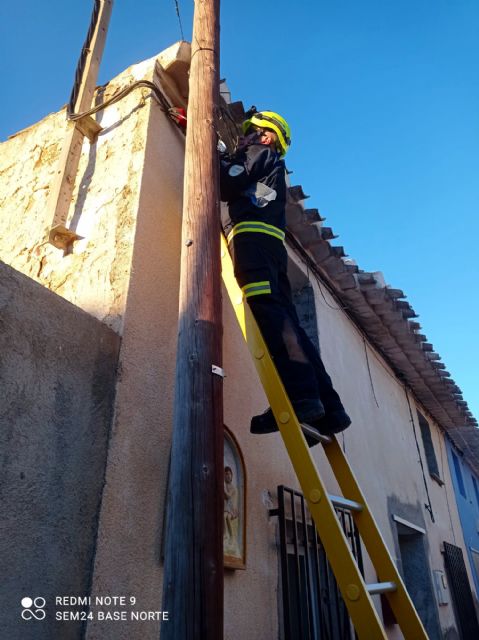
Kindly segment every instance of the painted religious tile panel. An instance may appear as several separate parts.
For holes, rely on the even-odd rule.
[[[232,433],[225,426],[224,435],[224,525],[223,534],[224,564],[225,568],[246,569],[246,476],[243,458],[238,444]]]

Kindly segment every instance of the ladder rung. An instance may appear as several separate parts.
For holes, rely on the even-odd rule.
[[[381,583],[373,583],[366,585],[368,593],[372,595],[395,591],[397,587],[394,582],[385,582]]]
[[[328,495],[333,505],[347,510],[357,512],[361,512],[364,507],[361,503],[350,500],[341,496]]]
[[[319,442],[326,443],[331,443],[331,438],[327,436],[321,434],[315,429],[309,425],[301,422],[301,427],[304,434],[314,439]]]

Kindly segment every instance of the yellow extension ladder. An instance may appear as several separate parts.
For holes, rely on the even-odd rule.
[[[387,640],[386,632],[371,598],[373,594],[384,593],[406,640],[429,640],[427,635],[353,473],[336,437],[318,437],[317,432],[306,425],[300,425],[248,305],[243,303],[243,295],[234,276],[232,262],[223,236],[221,249],[223,279],[251,354],[289,455],[329,562],[358,636],[360,640]],[[368,585],[364,581],[335,512],[334,504],[350,510],[363,542],[380,582]],[[303,433],[314,437],[321,442],[344,497],[328,496],[305,439]]]

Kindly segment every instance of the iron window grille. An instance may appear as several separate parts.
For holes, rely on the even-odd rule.
[[[459,626],[461,639],[464,640],[477,640],[479,637],[479,624],[475,608],[470,584],[461,548],[444,541],[444,560],[451,590],[456,617]]]
[[[270,515],[278,515],[281,563],[284,640],[354,640],[355,634],[348,613],[305,501],[304,496],[299,492],[281,485],[278,489],[278,508],[270,511]],[[350,512],[336,506],[336,512],[360,571],[364,576],[360,537]]]

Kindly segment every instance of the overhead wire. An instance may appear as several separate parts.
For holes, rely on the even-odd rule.
[[[69,120],[76,121],[88,116],[92,115],[121,100],[132,91],[139,87],[146,87],[152,90],[154,96],[158,101],[162,110],[178,125],[177,119],[182,119],[185,117],[176,112],[175,108],[170,105],[166,98],[157,85],[150,81],[144,80],[139,80],[127,86],[115,93],[112,97],[84,112],[78,113],[73,113],[69,115]]]
[[[181,38],[182,42],[184,39],[184,35],[183,30],[182,23],[179,6],[179,0],[174,0],[176,9],[176,12],[178,19],[180,30]]]
[[[69,119],[74,112],[79,93],[80,87],[82,82],[86,60],[91,47],[91,43],[93,39],[94,34],[97,27],[100,15],[101,4],[100,0],[95,0],[90,20],[90,23],[85,42],[84,42],[76,68],[74,83],[67,107],[67,115]]]
[[[291,232],[287,231],[286,235],[289,243],[308,269],[314,274],[317,284],[326,306],[334,310],[345,311],[353,323],[360,336],[370,342],[370,338],[361,327],[357,319],[350,313],[353,309],[348,305],[339,303],[336,307],[330,304],[327,300],[322,289],[322,283],[335,300],[339,300],[338,295],[328,283],[324,282],[316,264],[294,237]],[[381,356],[380,359],[373,350],[372,352],[375,358],[385,370],[392,379],[397,380],[398,375],[391,366],[387,357],[376,345],[375,347]]]
[[[320,276],[315,267],[315,264],[307,253],[298,243],[290,232],[287,232],[288,239],[293,246],[293,248],[305,264],[308,281],[310,280],[310,273],[313,273],[324,301],[328,307],[334,310],[343,310],[347,311],[349,309],[348,305],[335,307],[329,304],[325,297],[321,287],[322,282]],[[418,441],[406,384],[402,381],[408,405],[410,416],[410,421],[413,427],[422,473],[424,483],[426,491],[428,502],[425,506],[429,513],[432,521],[435,521],[425,475],[423,463]],[[367,345],[369,339],[356,321],[354,323],[363,340],[366,360],[370,382],[375,402],[379,409],[379,404],[376,395],[368,356]],[[390,376],[396,381],[398,380],[397,375],[391,374],[388,367],[384,367],[384,365],[374,353],[373,354]],[[334,298],[337,299],[334,291],[326,284],[326,287]],[[449,503],[446,489],[446,499],[449,511]],[[443,468],[442,453],[442,447],[441,450],[441,464]],[[345,450],[345,444],[343,438],[343,447]]]
[[[347,305],[340,304],[336,307],[332,306],[326,299],[321,287],[322,280],[320,275],[317,271],[316,263],[314,262],[289,230],[286,231],[286,236],[289,242],[300,256],[303,262],[310,270],[314,275],[319,287],[321,294],[326,305],[333,310],[347,310],[351,308]],[[327,287],[332,295],[337,301],[337,297],[330,287]]]
[[[381,407],[380,406],[377,399],[376,395],[371,371],[370,366],[367,349],[367,343],[365,338],[363,334],[363,341],[366,361],[371,387],[373,395],[377,408]]]
[[[442,478],[444,478],[443,484],[445,492],[446,500],[447,507],[450,521],[453,538],[454,544],[456,544],[455,531],[452,518],[447,489],[446,477],[444,473],[443,448],[443,444],[446,448],[446,434],[442,433],[443,437],[439,442],[441,458],[441,468]]]
[[[339,306],[334,306],[329,303],[322,289],[323,282],[314,262],[307,253],[301,246],[290,231],[286,231],[286,235],[289,242],[302,260],[306,267],[308,281],[310,284],[310,273],[313,273],[317,283],[320,292],[326,306],[337,311],[347,311],[351,308],[347,305],[343,305],[339,303]],[[359,332],[363,340],[366,360],[370,383],[374,399],[377,407],[379,408],[379,405],[375,391],[369,360],[367,349],[366,335],[356,321],[355,325]],[[337,300],[337,296],[333,290],[326,283],[326,287],[331,295]]]
[[[406,386],[404,386],[404,390],[406,397],[409,410],[410,417],[410,421],[412,425],[415,440],[424,484],[428,503],[423,504],[429,514],[433,523],[435,522],[428,486],[425,473],[424,466],[420,449],[414,420],[408,392]]]

